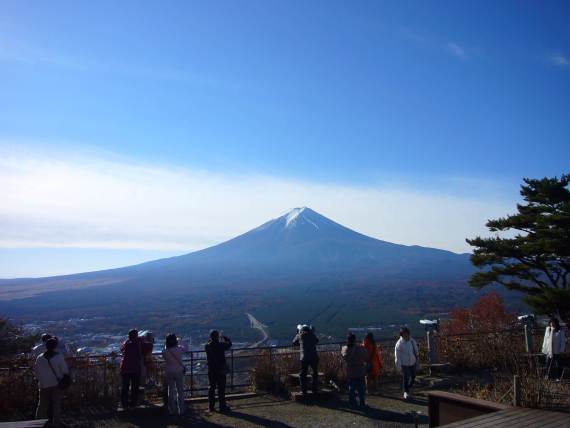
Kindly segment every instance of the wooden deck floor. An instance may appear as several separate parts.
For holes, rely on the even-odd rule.
[[[13,422],[0,422],[0,428],[37,428],[42,427],[46,424],[47,420],[48,419],[42,419],[38,420],[21,421]]]
[[[565,413],[523,408],[513,408],[495,412],[453,423],[441,426],[441,428],[454,428],[458,427],[465,428],[505,428],[509,427],[524,428],[570,428],[570,414]]]

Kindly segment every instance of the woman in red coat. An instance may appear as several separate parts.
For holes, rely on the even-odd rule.
[[[367,371],[366,380],[366,386],[368,391],[373,384],[373,389],[376,390],[378,386],[378,382],[381,370],[381,358],[380,347],[376,343],[373,336],[372,332],[368,332],[365,337],[363,343],[364,348],[368,351]]]

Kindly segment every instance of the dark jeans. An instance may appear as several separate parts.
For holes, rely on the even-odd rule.
[[[402,366],[403,382],[403,388],[404,392],[409,393],[410,393],[410,389],[411,389],[415,382],[416,374],[416,366],[414,365],[412,366]]]
[[[364,377],[357,378],[349,378],[348,381],[349,398],[349,402],[352,406],[356,406],[356,392],[358,392],[359,400],[361,406],[365,406],[365,384]]]
[[[318,389],[318,364],[319,360],[317,359],[315,360],[311,360],[307,361],[303,360],[301,362],[301,368],[300,379],[301,389],[303,393],[307,393],[307,380],[308,368],[310,367],[312,371],[312,392],[316,393]]]
[[[555,354],[550,357],[550,355],[547,359],[547,369],[548,377],[552,379],[559,379],[561,376],[561,372],[562,366],[561,368],[560,354]]]
[[[140,379],[141,375],[140,371],[135,373],[122,374],[122,381],[121,402],[124,409],[131,407],[136,407],[138,403],[138,398]],[[131,390],[130,401],[129,400],[129,385]]]
[[[226,407],[225,395],[226,381],[226,370],[221,370],[219,371],[208,371],[209,386],[208,393],[209,402],[209,406],[210,410],[213,410],[215,406],[215,395],[216,387],[218,390],[219,404],[220,410]]]

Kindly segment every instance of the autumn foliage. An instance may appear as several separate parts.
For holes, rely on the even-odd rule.
[[[499,331],[511,328],[516,318],[515,313],[507,310],[502,299],[496,291],[483,296],[469,308],[461,309],[453,309],[450,313],[449,320],[442,324],[442,333],[450,335],[469,333],[482,333]]]

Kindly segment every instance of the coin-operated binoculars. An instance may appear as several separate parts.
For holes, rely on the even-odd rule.
[[[439,330],[439,320],[432,320],[424,319],[420,320],[420,324],[424,327],[426,331],[427,341],[428,359],[428,363],[430,366],[430,372],[431,370],[431,365],[436,364],[437,362],[437,354],[435,338],[434,336],[435,332]]]
[[[522,324],[524,329],[525,343],[525,348],[527,353],[532,353],[533,349],[533,330],[535,322],[535,318],[533,314],[529,314],[523,315],[517,317]]]

